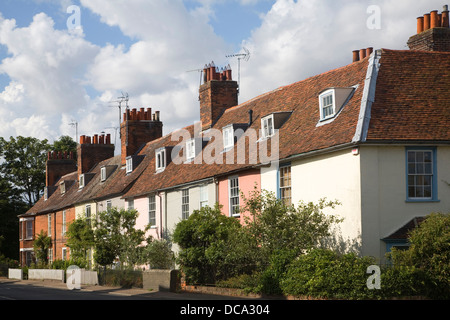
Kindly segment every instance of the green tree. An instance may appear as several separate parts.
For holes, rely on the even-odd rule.
[[[51,151],[72,152],[74,156],[74,159],[76,159],[77,149],[77,143],[69,136],[61,136],[58,140],[54,141]]]
[[[147,245],[145,248],[144,257],[145,261],[149,264],[152,269],[171,269],[174,267],[175,257],[171,247],[171,243],[167,240],[163,239],[159,240],[154,239],[150,237],[147,240]]]
[[[47,140],[41,140],[30,137],[22,137],[20,136],[16,138],[12,137],[8,141],[0,136],[0,158],[2,158],[0,162],[0,176],[10,182],[24,198],[29,207],[33,206],[35,202],[39,199],[45,186],[45,164],[47,152],[50,148]]]
[[[450,299],[450,214],[438,213],[431,213],[419,226],[412,230],[409,236],[410,247],[406,250],[399,250],[393,249],[390,255],[394,264],[401,265],[412,266],[421,270],[427,275],[430,281],[428,294],[435,298],[439,298]]]
[[[36,257],[39,262],[43,262],[46,266],[48,263],[48,250],[50,249],[52,242],[51,238],[49,237],[45,231],[41,230],[41,231],[35,240],[33,244],[34,250]]]
[[[76,219],[69,225],[66,234],[67,240],[66,244],[70,249],[72,259],[79,260],[86,262],[87,253],[91,250],[95,243],[94,232],[91,226],[86,219]]]
[[[105,266],[111,264],[117,257],[121,264],[129,267],[133,267],[143,262],[144,258],[144,254],[145,230],[135,229],[138,212],[135,210],[128,210],[113,208],[98,214],[98,220],[94,234],[95,236],[95,247],[94,258],[98,264]]]
[[[178,244],[181,249],[178,256],[178,260],[189,283],[212,284],[226,277],[228,266],[226,260],[232,250],[231,239],[240,232],[241,226],[238,221],[234,218],[227,217],[221,213],[220,207],[216,204],[215,208],[205,207],[195,211],[190,215],[188,219],[182,221],[177,224],[173,234],[174,242]]]
[[[13,187],[10,182],[0,176],[0,237],[3,237],[4,241],[0,245],[0,252],[8,258],[17,260],[19,257],[19,222],[17,216],[23,213],[27,210],[27,206],[22,199],[19,192],[15,189]]]

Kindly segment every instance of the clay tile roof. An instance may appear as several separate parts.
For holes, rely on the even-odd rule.
[[[283,87],[262,95],[225,111],[218,121],[212,127],[219,130],[231,124],[245,124],[249,122],[249,110],[253,110],[253,122],[249,128],[259,131],[261,127],[261,118],[272,113],[281,112],[290,112],[290,116],[280,129],[279,143],[280,159],[284,159],[294,155],[327,148],[352,142],[358,121],[361,100],[368,63],[368,58],[359,62]],[[177,165],[169,163],[164,171],[159,173],[155,173],[154,150],[169,145],[170,135],[162,139],[148,144],[147,148],[152,150],[151,160],[142,175],[124,196],[124,198],[144,195],[155,191],[205,179],[252,167],[249,163],[247,154],[246,163],[240,164],[236,161],[232,164],[227,164],[225,160],[222,164],[208,164],[204,162],[197,164],[192,163]],[[357,86],[353,96],[333,122],[318,127],[320,117],[319,102],[319,94],[325,89],[332,87],[351,87]],[[192,136],[193,126],[189,127]],[[235,150],[235,160],[238,152]]]
[[[398,51],[383,49],[380,62],[381,66],[378,76],[375,101],[372,107],[370,126],[368,132],[367,141],[379,141],[388,140],[392,141],[413,140],[450,141],[450,52],[431,52],[402,50]]]

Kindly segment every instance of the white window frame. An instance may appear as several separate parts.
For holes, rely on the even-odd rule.
[[[48,214],[48,232],[47,236],[50,237],[52,236],[52,214]]]
[[[66,191],[66,186],[64,181],[60,183],[60,191],[61,195],[64,195]]]
[[[106,167],[102,167],[101,170],[101,182],[107,181],[106,180],[107,172]]]
[[[230,217],[239,217],[240,213],[236,211],[236,206],[238,210],[239,208],[240,203],[239,182],[239,176],[230,176],[228,180],[229,209],[229,213]]]
[[[87,221],[89,225],[91,225],[92,213],[91,209],[91,205],[86,205],[85,208],[85,215],[86,221]]]
[[[128,200],[127,201],[127,210],[134,210],[134,199],[130,199]]]
[[[85,176],[83,173],[81,176],[80,174],[79,181],[79,187],[80,189],[84,188],[85,184]]]
[[[161,149],[156,151],[155,162],[156,167],[156,171],[163,171],[166,167],[166,151],[165,149]]]
[[[111,200],[107,200],[106,203],[106,208],[108,212],[112,209],[112,202]]]
[[[195,139],[191,139],[186,142],[186,160],[189,161],[193,160],[195,157]]]
[[[149,209],[148,207],[149,213],[148,212],[149,223],[150,227],[156,227],[156,196],[157,195],[153,194],[149,196]]]
[[[202,185],[201,185],[199,189],[200,191],[200,208],[202,208],[208,206],[208,185],[206,184]]]
[[[181,191],[182,195],[182,219],[184,220],[189,218],[189,189],[184,189]]]
[[[62,261],[66,261],[67,257],[67,248],[65,247],[63,247],[61,253],[61,259]]]
[[[66,233],[66,210],[63,210],[62,213],[62,228],[61,233],[62,231],[62,236],[64,237]]]
[[[26,223],[26,240],[31,239],[32,239],[34,235],[33,234],[33,220],[30,219],[25,221]]]
[[[128,174],[132,172],[133,170],[133,159],[134,158],[130,157],[126,159],[126,173]]]
[[[228,149],[233,147],[234,145],[234,129],[232,125],[228,125],[230,126],[227,126],[222,129],[223,135],[223,145],[224,149]]]
[[[275,135],[274,118],[273,114],[271,114],[261,119],[261,126],[262,136],[264,139],[269,138]]]
[[[321,120],[325,120],[334,117],[336,114],[336,100],[335,91],[334,89],[330,89],[325,91],[319,95],[320,111],[320,118]],[[329,108],[331,107],[332,112],[330,114],[326,114],[325,115],[324,110]],[[331,104],[325,104],[325,100],[329,98],[331,97]]]

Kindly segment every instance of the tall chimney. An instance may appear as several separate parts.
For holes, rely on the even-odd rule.
[[[417,34],[409,38],[408,43],[410,50],[435,51],[450,52],[450,39],[449,16],[448,6],[445,5],[441,14],[438,13],[438,10],[434,10],[429,13],[424,14],[423,17],[417,17]]]
[[[46,186],[49,187],[54,186],[61,177],[67,174],[72,173],[77,171],[77,163],[74,158],[73,153],[50,151],[52,152],[48,152],[48,155],[46,163]]]
[[[238,104],[238,82],[232,80],[232,74],[230,66],[225,67],[221,72],[217,70],[213,62],[204,68],[205,75],[204,76],[204,84],[201,85],[199,90],[200,98],[200,118],[202,125],[202,131],[211,128],[217,120],[218,120],[225,110]]]
[[[163,133],[163,125],[160,119],[160,114],[159,110],[152,114],[152,109],[148,108],[147,109],[141,108],[139,112],[135,109],[126,111],[123,116],[124,120],[121,125],[121,164],[126,165],[126,158],[133,155],[140,150],[140,149],[144,144],[162,137]]]
[[[80,138],[80,143],[77,150],[78,176],[88,172],[98,163],[108,159],[114,157],[114,152],[115,148],[113,144],[111,144],[111,139],[110,134],[105,136],[102,134],[99,139],[99,135],[94,135],[93,139],[89,136],[82,135]],[[102,140],[105,143],[101,143]]]

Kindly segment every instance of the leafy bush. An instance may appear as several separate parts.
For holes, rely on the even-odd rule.
[[[289,266],[285,277],[281,282],[281,287],[284,294],[298,296],[309,296],[319,298],[358,299],[374,298],[374,291],[368,289],[366,284],[368,276],[366,273],[368,267],[376,262],[370,258],[360,258],[352,253],[340,255],[330,250],[324,249],[314,249],[310,253],[300,256]]]

